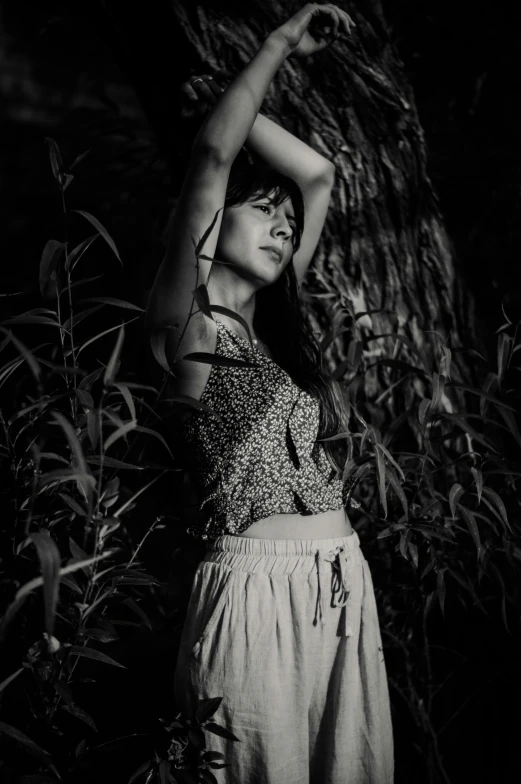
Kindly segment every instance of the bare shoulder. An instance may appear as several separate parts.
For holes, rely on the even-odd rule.
[[[183,359],[186,355],[198,352],[215,353],[217,337],[217,327],[215,321],[198,312],[190,318],[183,335],[176,347],[176,356],[169,355],[167,340],[167,355],[176,376],[174,387],[175,394],[185,394],[200,401],[211,371],[212,365],[205,363]]]

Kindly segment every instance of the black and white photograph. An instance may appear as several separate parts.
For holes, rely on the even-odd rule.
[[[4,0],[0,6],[0,183],[0,782],[11,784],[516,784],[521,770],[521,97],[521,14],[509,4],[464,3],[457,0],[340,0],[335,4],[287,0],[155,0],[149,3]]]

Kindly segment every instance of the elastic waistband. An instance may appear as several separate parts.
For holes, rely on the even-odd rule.
[[[224,552],[247,555],[314,556],[318,550],[327,552],[341,547],[344,551],[353,551],[361,546],[357,532],[353,530],[350,536],[321,539],[272,539],[256,538],[228,535],[223,535],[214,540],[208,547],[208,552]]]
[[[351,580],[353,567],[361,565],[364,560],[360,546],[358,534],[354,530],[350,536],[322,539],[260,539],[229,535],[220,536],[209,546],[203,562],[226,565],[229,569],[252,574],[257,573],[272,575],[303,573],[310,574],[316,570],[318,582],[317,589],[317,599],[313,624],[324,623],[323,602],[323,585],[329,569],[332,577],[331,592],[333,597],[338,595],[334,605],[344,608],[344,634],[349,637],[352,633],[350,622]]]

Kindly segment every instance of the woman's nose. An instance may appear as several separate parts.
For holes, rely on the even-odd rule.
[[[281,218],[276,224],[274,230],[276,236],[280,236],[283,234],[285,238],[290,238],[292,233],[291,226],[286,218]]]

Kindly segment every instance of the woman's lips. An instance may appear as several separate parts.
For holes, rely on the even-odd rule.
[[[273,259],[275,259],[279,262],[281,261],[282,257],[282,255],[280,251],[272,248],[266,247],[264,247],[260,249],[262,249],[269,253]]]

